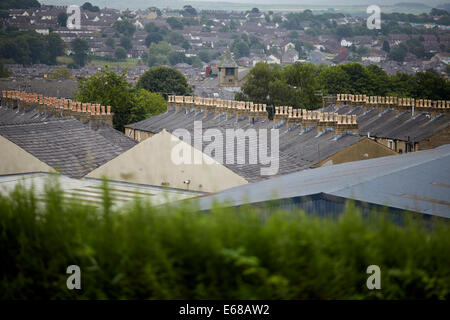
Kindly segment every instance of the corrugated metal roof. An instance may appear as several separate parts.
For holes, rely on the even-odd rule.
[[[34,187],[35,193],[38,199],[44,200],[45,190],[45,186],[52,178],[56,178],[60,186],[64,193],[64,199],[79,201],[83,203],[98,206],[102,204],[102,180],[90,178],[76,179],[65,176],[46,173],[33,173],[27,174],[8,175],[0,176],[0,193],[7,195],[17,184],[21,184],[27,188]],[[148,200],[155,205],[160,205],[165,203],[190,198],[204,193],[175,189],[113,181],[108,181],[109,191],[113,198],[114,205],[120,206],[136,198]]]
[[[272,199],[287,199],[295,197],[308,196],[324,193],[329,195],[362,201],[372,204],[450,218],[450,144],[435,149],[341,164],[302,171],[255,183],[232,188],[213,195],[201,198],[199,202],[202,209],[209,209],[214,201],[229,201],[229,205],[238,205],[263,202]]]

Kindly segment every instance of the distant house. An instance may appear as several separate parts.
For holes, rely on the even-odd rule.
[[[341,47],[348,47],[352,46],[353,42],[345,40],[346,39],[342,39],[341,42]]]
[[[434,56],[431,60],[437,60],[447,65],[450,63],[450,53],[446,52],[442,53],[439,53]]]
[[[298,61],[299,57],[297,50],[293,49],[289,49],[289,50],[282,54],[281,61],[282,64],[293,64]]]
[[[280,64],[281,62],[280,58],[279,58],[274,55],[271,55],[267,57],[266,62],[269,64]]]
[[[362,61],[368,61],[374,63],[380,63],[382,59],[381,55],[375,52],[371,52],[367,55],[362,57]]]
[[[339,63],[340,63],[346,60],[348,56],[348,51],[345,47],[341,47],[338,52],[338,53],[333,59],[334,62]]]

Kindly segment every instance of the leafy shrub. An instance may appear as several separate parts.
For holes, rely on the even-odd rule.
[[[450,299],[450,229],[447,223],[437,221],[431,229],[410,217],[402,227],[393,223],[382,214],[374,214],[365,219],[352,205],[338,218],[321,218],[303,213],[277,211],[265,216],[251,208],[236,210],[216,207],[208,213],[200,213],[191,205],[159,207],[137,200],[122,208],[114,209],[111,205],[111,197],[105,184],[102,208],[96,208],[66,200],[55,182],[48,184],[43,204],[38,201],[33,191],[18,187],[9,196],[0,196],[0,299],[251,299]],[[366,285],[366,267],[373,264],[381,267],[381,290],[367,290]],[[82,290],[68,290],[66,268],[74,264],[81,267]]]

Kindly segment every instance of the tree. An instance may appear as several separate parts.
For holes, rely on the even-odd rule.
[[[415,55],[416,57],[421,58],[425,57],[426,55],[425,49],[423,43],[418,39],[415,38],[407,40],[406,44],[408,48],[408,51]]]
[[[290,32],[289,31],[288,38],[292,40],[298,39],[299,35],[297,31],[294,30]]]
[[[417,91],[417,84],[415,76],[404,73],[396,73],[395,75],[391,76],[389,85],[390,85],[391,94],[395,96],[404,97],[411,97],[413,93]]]
[[[270,95],[269,103],[275,106],[282,106],[289,105],[289,106],[293,105],[295,94],[295,89],[290,86],[286,83],[284,79],[275,79],[269,83],[269,97]]]
[[[10,76],[10,71],[4,66],[3,62],[0,61],[0,78],[6,78]]]
[[[160,31],[160,28],[157,26],[152,22],[149,23],[148,23],[144,26],[144,30],[148,33],[152,33],[154,32],[156,33]]]
[[[163,41],[162,41],[158,43],[152,43],[149,48],[147,64],[152,67],[153,66],[165,65],[169,64],[168,56],[172,51],[172,50],[170,46],[167,42]]]
[[[58,25],[62,27],[66,27],[67,26],[67,22],[68,16],[66,12],[60,12],[57,16],[57,21]]]
[[[64,80],[71,79],[72,77],[70,70],[67,69],[67,68],[60,66],[62,67],[60,67],[49,75],[49,79]]]
[[[234,54],[237,58],[246,57],[248,57],[250,53],[250,49],[248,45],[245,41],[242,40],[234,41],[234,42],[232,46],[232,50]]]
[[[184,6],[183,7],[184,13],[187,15],[192,16],[196,16],[197,14],[197,10],[190,5],[186,5]]]
[[[81,67],[85,65],[87,60],[89,48],[88,43],[86,40],[80,38],[76,38],[71,42],[71,46],[74,53],[74,60],[77,65],[81,66]]]
[[[77,100],[83,102],[96,102],[105,105],[110,105],[114,114],[113,122],[116,129],[123,131],[123,126],[129,123],[131,116],[131,109],[133,105],[134,99],[131,84],[127,83],[125,70],[120,74],[108,68],[106,68],[89,77],[85,78],[78,82],[78,91],[76,95]]]
[[[128,50],[132,49],[132,42],[130,38],[125,36],[123,36],[122,38],[121,36],[120,42],[120,46],[122,46],[125,50],[129,51]]]
[[[192,57],[192,59],[191,64],[194,69],[201,69],[203,67],[201,59],[197,56],[196,56]]]
[[[115,42],[113,38],[112,37],[108,37],[105,42],[106,46],[111,47],[109,48],[114,48],[115,46]]]
[[[318,80],[325,94],[334,94],[346,92],[350,92],[351,88],[350,78],[348,74],[344,71],[342,67],[338,66],[330,66],[332,67],[327,67],[322,70],[319,75]]]
[[[161,94],[157,93],[150,92],[144,89],[136,89],[133,96],[133,103],[131,108],[131,112],[129,122],[132,123],[140,121],[149,117],[163,112],[167,110],[167,104],[165,100]]]
[[[50,33],[47,37],[48,47],[48,63],[51,64],[56,64],[56,58],[59,56],[65,55],[64,54],[65,43],[64,42],[58,34],[54,33]]]
[[[251,69],[244,84],[241,88],[241,93],[236,95],[236,99],[241,100],[247,100],[252,101],[256,103],[264,103],[268,104],[270,102],[267,98],[270,88],[270,84],[273,80],[278,79],[281,77],[280,71],[278,66],[271,67],[268,63],[263,62],[259,62]]]
[[[374,86],[370,81],[371,80],[370,75],[367,70],[367,69],[363,67],[360,63],[349,63],[340,66],[346,72],[350,79],[351,84],[349,93],[358,94],[364,94],[373,95],[372,90]]]
[[[166,93],[180,95],[189,95],[192,91],[184,75],[179,71],[173,68],[165,67],[159,66],[161,67],[152,67],[142,75],[139,79],[137,84],[137,88],[142,88],[152,92]]]
[[[182,30],[184,27],[182,22],[178,19],[173,17],[168,17],[166,21],[168,23],[172,30]]]
[[[99,12],[100,10],[101,9],[97,6],[93,6],[90,2],[86,2],[82,5],[82,9],[85,10],[93,12]]]
[[[202,61],[208,63],[211,59],[211,57],[208,50],[206,49],[201,49],[198,54],[198,56],[201,60]]]
[[[142,89],[134,89],[126,79],[126,73],[125,69],[122,73],[117,73],[109,68],[105,68],[92,76],[78,81],[78,91],[76,95],[77,100],[83,102],[93,102],[100,103],[104,105],[110,105],[114,114],[114,127],[119,130],[123,131],[124,125],[134,122],[142,120],[151,115],[157,114],[166,110],[166,103],[160,94],[152,93]]]
[[[173,51],[169,54],[168,58],[171,65],[176,65],[176,64],[184,62],[186,59],[185,55],[181,52]]]
[[[116,21],[113,26],[118,32],[125,35],[125,36],[132,37],[135,31],[136,31],[136,27],[135,26],[128,18],[124,17],[121,21]]]
[[[388,53],[390,52],[390,46],[388,41],[386,40],[384,40],[382,48],[382,50]]]
[[[433,71],[426,71],[424,72],[419,72],[415,74],[415,78],[417,85],[412,92],[412,96],[418,98],[418,97],[437,100],[450,100],[450,82],[441,77]]]
[[[163,36],[160,33],[156,32],[151,32],[146,36],[145,41],[146,46],[150,46],[153,43],[158,43],[163,40]]]
[[[184,36],[181,34],[177,32],[171,32],[168,37],[168,42],[173,45],[178,45],[182,44],[185,40]]]
[[[159,8],[152,6],[154,7],[150,7],[147,9],[151,12],[155,12],[159,18],[162,14],[161,10]]]
[[[367,88],[368,92],[373,95],[384,96],[388,95],[390,88],[390,80],[389,76],[385,70],[375,64],[371,64],[366,67],[367,72],[368,70],[369,78],[368,85],[372,85],[372,88]]]
[[[2,0],[0,3],[0,8],[1,10],[8,9],[23,9],[34,8],[38,8],[42,5],[36,0]]]
[[[295,89],[295,94],[292,103],[293,107],[301,107],[309,109],[314,109],[320,101],[320,98],[315,93],[320,87],[317,78],[319,70],[313,63],[297,63],[296,64],[287,66],[284,70],[283,75],[286,79],[286,83]]]
[[[127,56],[127,50],[124,48],[120,46],[119,46],[115,49],[114,54],[117,59],[121,59],[122,60],[126,58]]]
[[[391,49],[389,54],[388,57],[389,59],[394,60],[399,62],[403,62],[405,57],[406,57],[407,51],[407,49],[405,45],[404,44],[400,44],[400,45]]]
[[[352,28],[350,24],[344,24],[337,26],[337,28],[335,29],[335,33],[340,39],[353,36],[353,32]]]

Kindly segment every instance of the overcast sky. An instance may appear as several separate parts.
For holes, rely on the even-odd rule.
[[[431,7],[435,6],[439,4],[450,3],[450,0],[365,0],[191,0],[189,1],[179,0],[105,0],[38,0],[42,3],[60,5],[66,5],[75,4],[80,5],[87,1],[91,2],[93,5],[97,5],[101,7],[126,8],[147,8],[152,6],[156,6],[161,8],[168,7],[180,7],[186,4],[190,4],[194,7],[202,2],[215,2],[223,4],[227,3],[242,4],[256,4],[276,6],[281,4],[296,5],[316,5],[334,7],[332,6],[353,5],[370,5],[374,4],[379,5],[391,5],[402,2],[417,3],[424,4]]]

